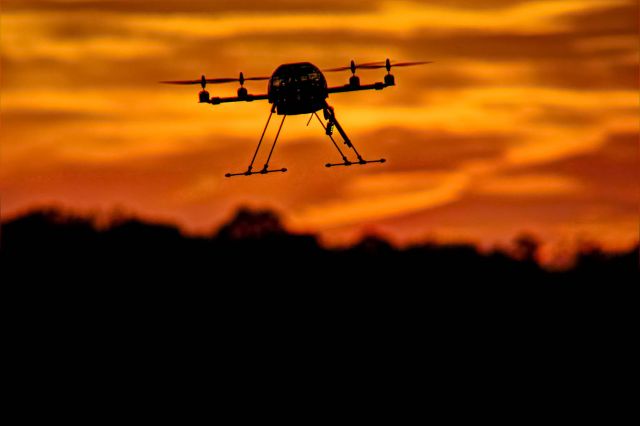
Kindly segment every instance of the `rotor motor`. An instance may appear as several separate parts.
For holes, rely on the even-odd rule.
[[[203,90],[199,92],[199,102],[202,103],[209,103],[210,101],[210,95],[208,91],[204,90]]]
[[[352,74],[349,81],[349,86],[354,87],[358,87],[360,84],[359,78],[355,75],[357,69],[381,69],[383,68],[387,70],[387,74],[384,78],[384,86],[395,86],[395,77],[391,73],[391,69],[394,67],[403,67],[430,64],[432,61],[401,62],[392,63],[387,57],[386,61],[371,62],[367,63],[356,64],[354,60],[351,60],[350,65],[341,67],[326,69],[323,71],[331,72],[335,72],[347,70],[350,70]],[[381,84],[380,87],[384,87]]]
[[[385,75],[384,79],[385,85],[390,86],[394,86],[395,84],[395,77],[391,74],[389,73]]]
[[[206,78],[203,74],[199,80],[184,80],[162,81],[161,83],[169,84],[190,85],[201,84],[202,89],[199,93],[198,98],[200,103],[211,103],[216,105],[220,103],[220,98],[215,98],[211,99],[209,92],[206,89],[207,83],[216,84],[227,83],[236,81],[240,83],[237,93],[239,99],[250,99],[251,97],[248,93],[247,89],[243,87],[244,81],[253,81],[270,80],[270,77],[266,76],[254,77],[247,77],[246,79],[241,71],[238,78]]]

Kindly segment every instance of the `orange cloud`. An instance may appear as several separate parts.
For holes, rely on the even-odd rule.
[[[433,235],[445,239],[470,239],[490,245],[527,229],[555,242],[585,234],[613,246],[637,239],[637,178],[637,3],[632,1],[573,0],[564,2],[503,0],[305,2],[151,1],[92,1],[8,0],[3,3],[1,35],[2,85],[2,116],[0,185],[4,215],[49,202],[81,209],[107,209],[121,205],[140,214],[176,221],[189,231],[209,230],[240,204],[278,207],[294,226],[322,230],[328,240],[347,234],[355,237],[370,226],[380,226],[395,240],[405,242]],[[287,175],[224,180],[224,172],[245,170],[268,112],[266,103],[207,106],[196,104],[197,89],[159,86],[157,80],[207,76],[266,75],[282,62],[309,60],[322,67],[381,59],[435,59],[430,67],[394,70],[398,85],[380,92],[334,95],[329,100],[356,146],[367,158],[388,157],[386,164],[326,170],[323,164],[340,158],[316,122],[306,127],[307,116],[288,119],[271,164],[290,168]],[[380,81],[385,72],[362,71],[362,81]],[[210,87],[216,95],[233,95],[234,85]],[[331,84],[345,84],[349,73],[327,75]],[[246,83],[253,93],[263,92],[266,84]]]

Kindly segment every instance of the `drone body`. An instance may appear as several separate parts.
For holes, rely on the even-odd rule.
[[[277,169],[269,169],[269,162],[284,122],[287,115],[311,114],[310,121],[315,115],[343,159],[342,163],[327,163],[325,167],[340,166],[349,166],[355,164],[384,163],[386,159],[372,160],[364,160],[355,148],[337,120],[333,108],[325,101],[331,93],[335,93],[368,90],[379,90],[395,85],[395,78],[390,72],[393,66],[409,66],[426,64],[431,62],[408,62],[392,64],[388,59],[384,62],[375,62],[357,65],[352,60],[350,66],[323,70],[329,72],[351,70],[352,75],[345,86],[329,87],[325,77],[319,68],[308,62],[293,63],[280,65],[270,77],[253,77],[245,78],[242,72],[238,78],[226,78],[208,79],[203,75],[200,80],[164,81],[169,84],[201,84],[202,90],[199,94],[199,102],[215,105],[232,102],[248,102],[267,99],[272,106],[270,114],[251,162],[246,172],[236,173],[226,173],[227,177],[280,172],[287,172],[287,168]],[[263,170],[253,172],[253,165],[272,116],[275,112],[283,117]],[[236,97],[211,97],[205,89],[208,82],[213,84],[233,82],[236,81],[240,83]],[[359,77],[355,73],[357,69],[377,69],[386,67],[387,73],[383,82],[361,85]],[[269,80],[267,94],[254,95],[249,94],[243,83],[252,80]],[[332,136],[334,127],[338,130],[345,144],[354,151],[358,160],[354,162],[349,161]],[[323,110],[326,125],[320,118],[316,112]]]
[[[317,67],[310,63],[295,63],[291,64],[285,64],[278,67],[273,74],[269,82],[268,89],[268,97],[269,103],[276,105],[277,114],[282,115],[289,115],[310,114],[322,109],[328,94],[328,87],[326,79],[322,73]]]

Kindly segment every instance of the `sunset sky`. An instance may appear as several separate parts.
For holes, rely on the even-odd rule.
[[[523,231],[539,236],[550,254],[584,241],[596,241],[610,249],[625,248],[638,240],[638,179],[639,85],[638,4],[636,0],[535,0],[325,1],[35,0],[1,0],[1,143],[0,184],[3,219],[39,206],[57,206],[80,212],[125,211],[147,219],[174,222],[190,233],[210,232],[242,205],[276,208],[291,229],[320,232],[327,243],[345,243],[371,231],[400,244],[429,240],[474,242],[487,247],[504,244]],[[383,90],[330,95],[329,102],[355,145],[368,158],[388,158],[385,164],[326,169],[323,164],[341,160],[316,121],[305,127],[308,115],[287,118],[270,166],[289,168],[289,173],[227,179],[224,173],[245,171],[270,110],[267,101],[214,106],[197,104],[198,86],[160,86],[159,80],[223,77],[269,75],[282,63],[308,61],[325,68],[386,59],[435,61],[432,65],[394,70],[397,86]],[[213,96],[235,96],[236,84],[209,86]],[[385,70],[359,71],[362,82],[382,81]],[[349,72],[327,74],[330,85],[346,84]],[[266,93],[266,82],[247,82],[250,93]],[[277,126],[273,125],[266,141],[271,142]]]

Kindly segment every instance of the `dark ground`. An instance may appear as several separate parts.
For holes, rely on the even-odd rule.
[[[481,254],[472,245],[442,245],[426,244],[399,250],[377,237],[366,237],[353,247],[345,249],[323,249],[314,235],[298,235],[287,232],[273,212],[241,209],[232,220],[209,237],[188,237],[172,226],[145,223],[135,219],[119,219],[104,229],[97,229],[92,219],[66,215],[53,210],[36,211],[4,223],[0,237],[3,268],[14,270],[25,276],[47,274],[63,279],[99,280],[106,277],[124,274],[143,279],[174,274],[182,279],[195,278],[200,282],[223,287],[252,284],[257,285],[289,284],[299,286],[355,286],[388,285],[434,287],[459,286],[463,280],[467,287],[490,287],[496,285],[511,287],[590,286],[604,284],[615,286],[638,282],[638,247],[626,253],[607,254],[595,248],[579,253],[575,266],[571,270],[552,272],[541,268],[534,260],[536,241],[530,237],[517,240],[515,253],[493,252],[489,254]]]
[[[241,209],[233,219],[210,237],[187,237],[171,226],[145,223],[134,219],[118,219],[106,228],[96,228],[93,220],[49,211],[36,211],[4,223],[1,236],[1,278],[6,289],[32,293],[48,305],[47,299],[82,310],[109,307],[135,311],[137,307],[188,316],[233,311],[233,319],[243,320],[239,312],[259,312],[277,316],[282,309],[305,316],[314,311],[327,318],[356,312],[384,317],[424,316],[440,313],[438,321],[455,321],[476,316],[515,315],[531,312],[534,318],[573,308],[591,314],[615,311],[618,301],[629,301],[629,294],[639,288],[638,248],[626,253],[609,254],[593,249],[579,255],[575,267],[567,271],[553,272],[543,269],[534,260],[535,240],[520,239],[515,255],[498,252],[483,255],[470,245],[421,245],[399,250],[379,238],[367,237],[351,248],[334,251],[321,247],[313,235],[295,235],[286,231],[275,213]]]
[[[202,390],[217,389],[240,411],[247,409],[234,397],[249,383],[279,384],[285,370],[291,386],[326,387],[345,401],[354,397],[341,383],[355,381],[358,387],[400,395],[416,402],[427,388],[431,404],[446,404],[454,412],[467,409],[449,401],[447,396],[469,391],[476,399],[501,387],[500,411],[522,399],[510,388],[540,386],[540,395],[552,395],[565,405],[569,386],[590,391],[598,381],[626,375],[623,360],[630,356],[637,329],[638,251],[611,255],[592,250],[581,255],[574,269],[563,272],[546,272],[533,261],[535,246],[531,240],[521,241],[517,260],[504,253],[481,254],[472,246],[421,245],[399,251],[380,239],[369,237],[347,250],[325,250],[312,235],[293,235],[285,231],[274,213],[242,210],[213,236],[205,238],[184,237],[176,228],[123,219],[99,231],[90,220],[42,210],[7,222],[2,227],[1,274],[7,347],[21,369],[23,386],[30,387],[25,377],[48,380],[48,394],[59,393],[58,385],[69,381],[69,371],[79,387],[110,382],[118,392],[138,402],[138,388],[123,385],[139,378],[141,388],[187,395],[204,404],[203,397],[219,398]]]

